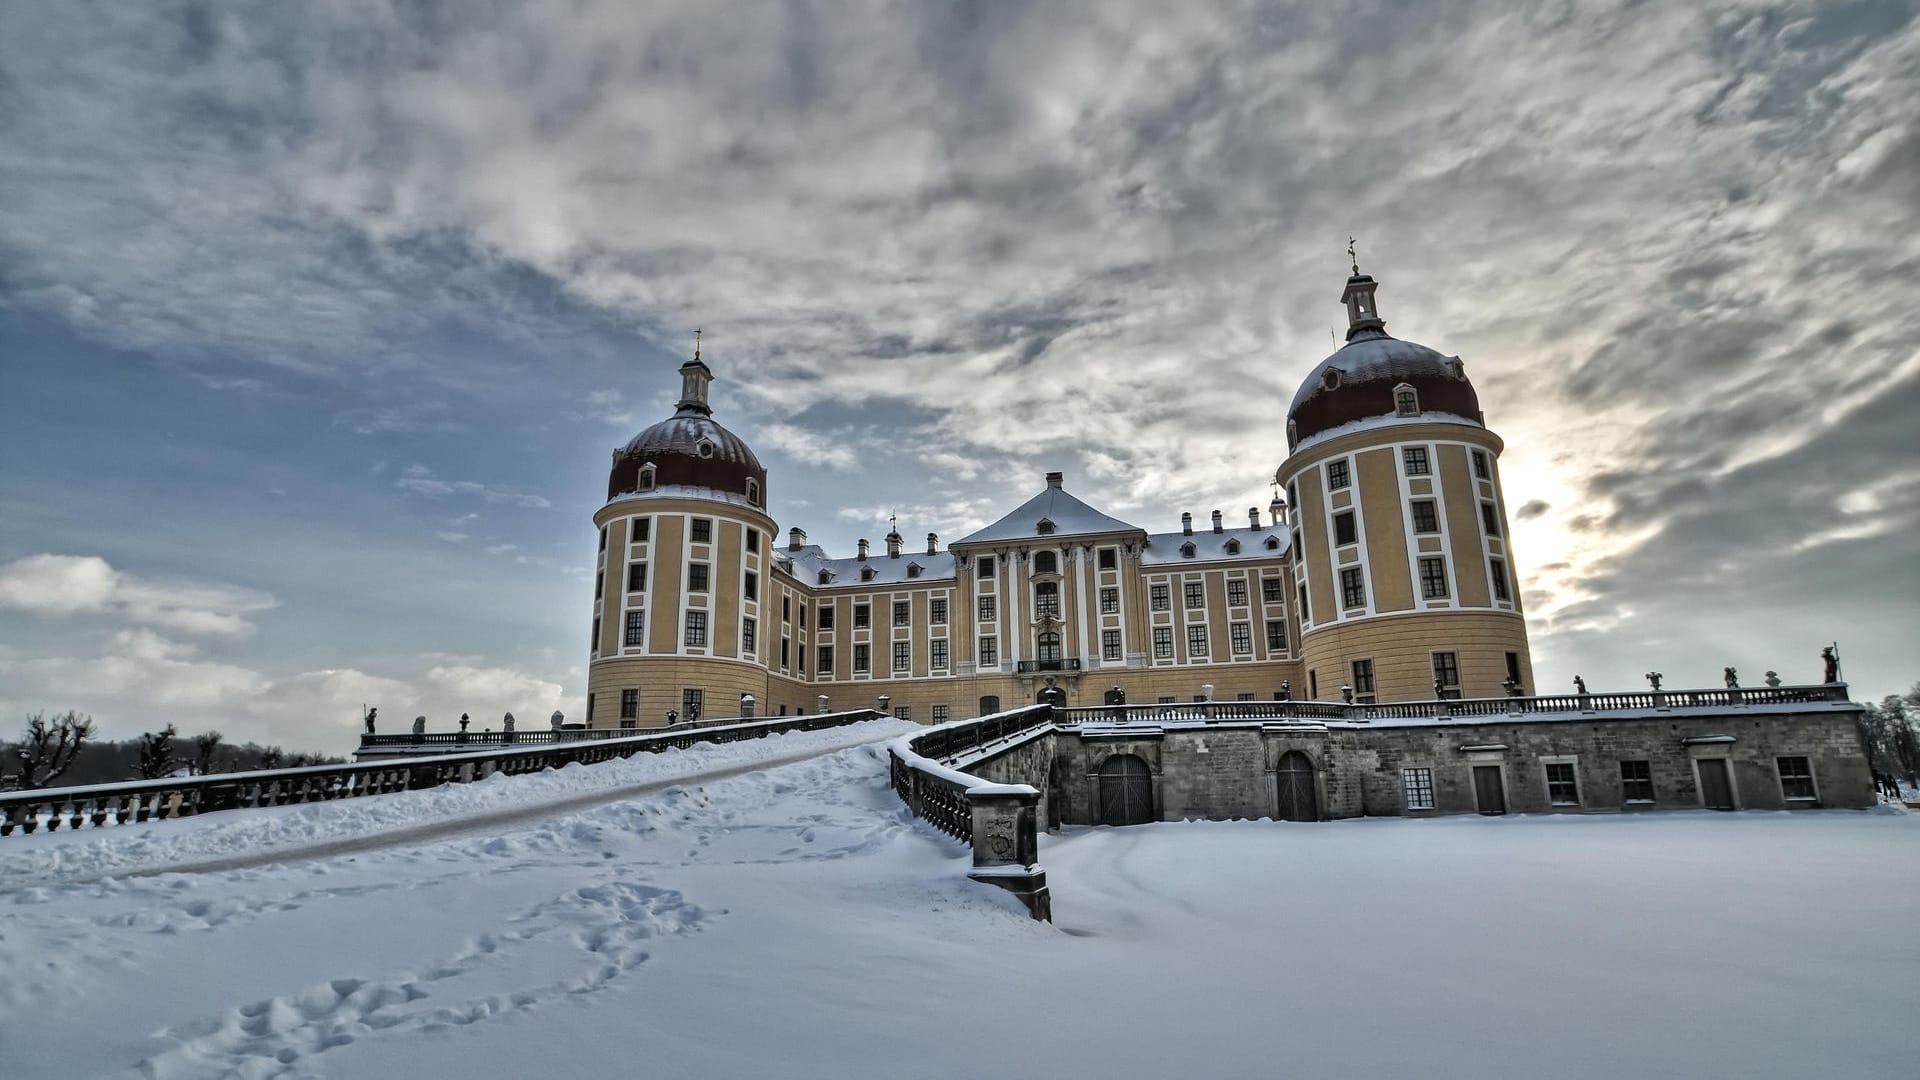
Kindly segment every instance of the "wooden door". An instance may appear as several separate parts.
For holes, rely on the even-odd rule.
[[[1702,805],[1707,808],[1719,810],[1735,810],[1726,758],[1703,758],[1695,761],[1699,774]]]
[[[1301,751],[1291,751],[1282,757],[1276,769],[1277,813],[1280,820],[1297,821],[1319,821],[1314,772],[1311,760]]]
[[[1146,823],[1154,820],[1152,783],[1149,767],[1141,758],[1129,754],[1110,756],[1102,763],[1099,774],[1100,824],[1121,826]]]
[[[1481,814],[1490,815],[1504,814],[1506,810],[1501,770],[1498,765],[1478,765],[1473,767],[1473,777],[1478,810]]]

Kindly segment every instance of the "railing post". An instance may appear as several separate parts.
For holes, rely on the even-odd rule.
[[[967,789],[972,829],[973,868],[969,874],[971,878],[1006,889],[1020,899],[1035,920],[1051,922],[1050,896],[1043,869],[1037,864],[1037,816],[1039,792],[1029,785],[991,785]]]

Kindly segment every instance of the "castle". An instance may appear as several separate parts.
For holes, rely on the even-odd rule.
[[[1071,495],[1061,473],[997,522],[942,547],[933,533],[911,548],[895,529],[875,553],[863,539],[852,558],[834,558],[793,528],[783,544],[767,511],[768,474],[746,442],[712,418],[711,371],[698,354],[683,366],[678,410],[613,453],[606,502],[593,517],[599,530],[587,726],[648,728],[703,717],[868,706],[880,701],[897,716],[932,723],[989,713],[1051,693],[1067,704],[1296,699],[1371,702],[1502,696],[1534,688],[1498,464],[1503,442],[1487,427],[1461,359],[1388,335],[1375,303],[1376,281],[1355,267],[1343,290],[1348,341],[1312,371],[1293,400],[1285,427],[1289,453],[1274,475],[1277,494],[1268,507],[1150,534]]]

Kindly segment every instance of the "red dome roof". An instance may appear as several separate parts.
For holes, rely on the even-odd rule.
[[[1289,450],[1302,441],[1343,425],[1368,419],[1394,417],[1399,410],[1394,391],[1404,384],[1417,392],[1419,415],[1441,414],[1483,425],[1484,420],[1475,391],[1458,357],[1449,357],[1423,345],[1394,338],[1379,330],[1365,329],[1314,368],[1298,390],[1289,409]]]
[[[766,505],[766,471],[746,442],[699,410],[683,408],[672,417],[643,430],[613,455],[607,498],[643,491],[641,472],[650,463],[653,467],[653,481],[648,490],[676,486],[701,488],[748,497],[757,505]],[[749,480],[755,482],[750,493]]]

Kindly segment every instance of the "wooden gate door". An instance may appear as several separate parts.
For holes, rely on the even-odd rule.
[[[1481,814],[1490,815],[1504,814],[1506,810],[1500,766],[1495,765],[1473,766],[1473,777],[1478,809]]]
[[[1110,757],[1102,763],[1099,774],[1100,824],[1120,826],[1146,823],[1154,820],[1151,774],[1147,764],[1137,756],[1125,754]]]
[[[1732,794],[1726,759],[1718,758],[1703,758],[1695,761],[1699,772],[1702,805],[1707,808],[1719,810],[1734,810],[1735,806]]]
[[[1276,770],[1277,800],[1277,812],[1280,820],[1297,821],[1319,821],[1313,767],[1309,758],[1301,751],[1290,751],[1281,758]]]

